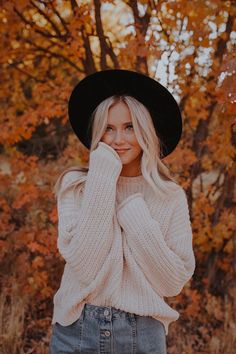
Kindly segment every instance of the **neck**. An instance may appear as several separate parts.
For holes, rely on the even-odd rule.
[[[129,177],[133,177],[140,176],[142,174],[140,166],[137,170],[137,168],[132,170],[132,169],[129,168],[129,170],[124,168],[126,167],[124,165],[120,174],[120,176]]]
[[[118,184],[121,185],[127,185],[138,184],[136,183],[141,184],[139,183],[143,184],[145,181],[145,180],[142,174],[141,175],[135,176],[124,176],[120,175],[118,179]]]
[[[120,176],[127,177],[137,177],[141,175],[141,173],[131,174],[130,172],[129,174],[125,173],[121,173]]]

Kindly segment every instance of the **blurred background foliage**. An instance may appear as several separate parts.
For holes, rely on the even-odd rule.
[[[166,299],[170,304],[180,312],[180,319],[171,325],[168,339],[168,354],[215,353],[233,354],[236,343],[235,300],[236,296],[235,177],[236,171],[235,162],[236,60],[235,48],[236,40],[236,1],[210,0],[175,1],[155,0],[77,0],[12,0],[0,2],[1,56],[1,78],[0,93],[1,107],[0,130],[0,214],[0,266],[0,349],[1,353],[47,353],[51,332],[52,302],[53,296],[59,285],[64,263],[56,248],[57,234],[57,210],[52,188],[59,174],[66,168],[88,159],[88,150],[81,144],[73,133],[67,117],[67,102],[70,93],[75,84],[85,76],[94,72],[110,68],[119,68],[139,71],[160,81],[176,97],[183,115],[183,136],[176,150],[163,160],[187,192],[194,236],[194,248],[197,264],[194,276],[178,297]]]

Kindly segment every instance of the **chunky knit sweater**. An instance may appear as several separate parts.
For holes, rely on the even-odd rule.
[[[57,322],[64,326],[70,325],[79,318],[85,303],[101,306],[110,306],[142,316],[150,316],[163,322],[167,335],[169,324],[179,318],[179,313],[173,309],[164,301],[164,297],[171,297],[179,294],[183,287],[193,274],[195,267],[195,259],[192,246],[192,231],[186,194],[181,186],[170,196],[158,199],[150,186],[142,175],[131,177],[121,176],[122,163],[115,150],[103,142],[99,142],[97,149],[90,154],[89,169],[82,192],[76,197],[73,191],[65,192],[62,196],[57,198],[58,222],[58,234],[57,247],[65,261],[65,265],[60,286],[54,297],[54,307],[52,323]],[[65,189],[69,184],[77,180],[85,172],[75,171],[69,171],[63,176],[62,181],[61,191]]]

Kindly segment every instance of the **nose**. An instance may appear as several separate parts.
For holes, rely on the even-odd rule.
[[[124,137],[122,132],[117,130],[117,132],[116,132],[114,137],[114,141],[116,144],[120,143],[124,141]]]

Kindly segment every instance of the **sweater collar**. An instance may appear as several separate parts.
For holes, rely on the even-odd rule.
[[[118,179],[118,183],[121,184],[126,184],[139,183],[139,184],[143,182],[144,182],[144,178],[142,174],[141,175],[135,176],[129,177],[131,176],[122,176],[120,175]]]

